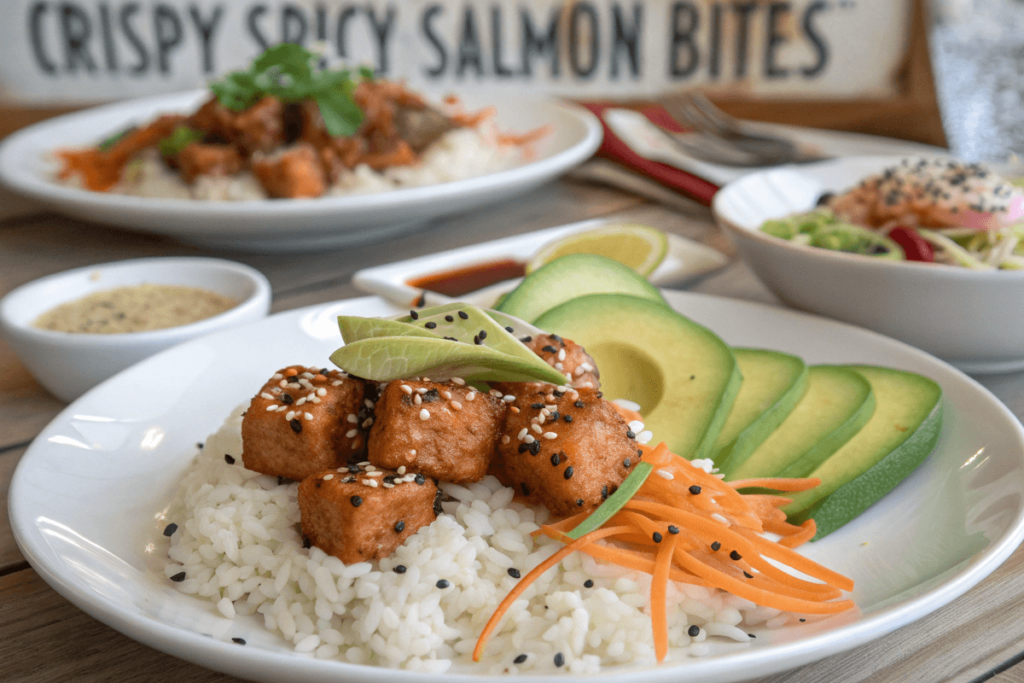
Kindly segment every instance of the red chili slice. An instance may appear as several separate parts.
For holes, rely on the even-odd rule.
[[[903,248],[906,255],[907,260],[931,263],[934,262],[934,251],[932,245],[921,236],[915,229],[903,226],[897,226],[889,230],[888,236]]]

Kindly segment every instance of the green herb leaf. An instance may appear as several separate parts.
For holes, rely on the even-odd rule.
[[[201,140],[204,136],[204,132],[182,125],[175,128],[171,135],[161,140],[158,145],[160,153],[167,158],[178,154],[193,142]]]
[[[653,466],[646,462],[641,462],[636,465],[617,490],[592,513],[575,527],[566,534],[575,541],[588,533],[601,527],[613,516],[636,494],[653,470]]]
[[[106,138],[99,143],[98,147],[100,151],[108,151],[128,135],[137,130],[137,126],[131,126]]]

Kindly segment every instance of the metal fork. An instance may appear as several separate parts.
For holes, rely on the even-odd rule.
[[[783,137],[750,132],[745,124],[722,111],[701,94],[693,92],[680,92],[660,98],[661,105],[678,123],[695,132],[691,134],[670,134],[671,138],[687,153],[697,158],[714,163],[736,166],[767,166],[791,163],[805,163],[822,160],[828,157],[806,149]]]

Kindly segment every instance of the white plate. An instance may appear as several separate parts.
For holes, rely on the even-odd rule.
[[[53,181],[57,165],[51,154],[56,149],[91,145],[126,126],[148,122],[161,113],[194,111],[209,95],[207,91],[195,91],[122,102],[50,119],[13,134],[0,147],[0,180],[13,190],[59,212],[85,220],[107,223],[135,230],[166,235],[197,244],[260,251],[296,250],[374,241],[424,225],[427,221],[508,199],[552,180],[591,156],[601,142],[601,127],[596,117],[583,108],[567,103],[523,97],[462,97],[469,110],[495,105],[497,112],[495,120],[501,130],[523,132],[550,125],[552,133],[536,143],[534,160],[512,169],[454,182],[368,195],[292,200],[264,200],[237,202],[205,202],[133,197],[71,188]]]
[[[428,305],[447,303],[454,300],[449,297],[410,286],[408,282],[428,275],[505,260],[512,260],[524,263],[531,259],[543,245],[573,233],[583,232],[621,221],[598,218],[532,232],[361,270],[353,274],[353,284],[363,291],[381,296],[401,306],[409,306],[423,294]],[[648,278],[655,285],[679,284],[694,277],[708,273],[726,265],[729,260],[724,254],[712,248],[680,236],[668,233],[668,251],[665,258]],[[493,306],[500,295],[510,290],[520,282],[520,277],[485,287],[461,297],[460,300],[486,307]]]
[[[222,619],[212,603],[181,594],[169,586],[162,572],[168,543],[161,533],[164,508],[188,465],[196,443],[216,429],[231,408],[248,399],[271,372],[289,363],[322,363],[339,343],[335,315],[381,315],[398,311],[376,298],[364,298],[287,313],[181,345],[147,360],[97,387],[66,409],[41,434],[20,461],[10,488],[11,523],[22,552],[48,583],[84,611],[143,643],[205,666],[255,680],[451,683],[452,673],[472,674],[478,669],[466,664],[447,674],[429,675],[317,660],[293,653],[285,642],[262,630],[262,619]],[[808,315],[747,302],[667,291],[671,305],[720,334],[728,343],[782,350],[803,356],[809,362],[875,363],[924,373],[944,388],[945,427],[936,452],[892,493],[841,530],[803,550],[808,556],[854,578],[859,611],[758,636],[754,645],[706,658],[606,671],[624,683],[666,683],[682,679],[723,683],[785,670],[860,645],[919,618],[958,597],[990,573],[1017,548],[1024,530],[1024,429],[993,395],[965,375],[920,351],[874,333]],[[522,676],[523,681],[564,681],[564,675]],[[246,638],[246,648],[231,644],[230,637]]]

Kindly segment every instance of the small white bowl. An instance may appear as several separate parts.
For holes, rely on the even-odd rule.
[[[892,157],[851,157],[803,166],[781,168],[750,174],[722,188],[715,196],[712,207],[717,223],[733,238],[742,258],[768,288],[788,305],[866,327],[917,346],[972,374],[998,373],[1024,369],[1024,271],[976,271],[960,267],[879,259],[797,244],[759,231],[764,221],[810,210],[823,192],[847,190],[865,177],[901,161]]]
[[[43,387],[62,400],[70,402],[103,380],[163,349],[207,333],[265,317],[269,311],[272,291],[266,277],[253,268],[231,261],[207,258],[151,258],[108,263],[62,272],[33,281],[10,292],[0,302],[0,328],[22,361]],[[235,299],[240,303],[226,312],[194,323],[165,329],[123,334],[89,334],[58,332],[36,328],[32,324],[40,315],[59,305],[103,290],[146,283],[197,287]]]

